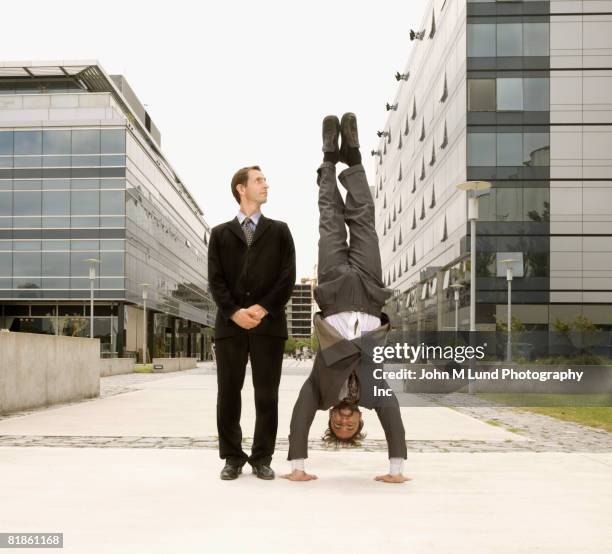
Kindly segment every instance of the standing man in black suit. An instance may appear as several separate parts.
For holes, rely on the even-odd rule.
[[[268,184],[259,166],[244,167],[236,172],[231,181],[231,192],[240,206],[237,216],[230,221],[214,227],[211,232],[208,255],[209,286],[218,308],[215,329],[218,392],[217,401],[217,423],[219,439],[220,456],[226,463],[221,472],[221,480],[237,479],[245,462],[250,462],[254,474],[261,479],[274,479],[274,472],[270,466],[275,444],[278,422],[278,393],[285,342],[288,337],[285,308],[293,290],[296,276],[294,243],[287,223],[266,218],[261,213],[261,205],[267,201]],[[250,356],[255,397],[256,419],[251,457],[244,452],[241,445],[242,431],[240,426],[241,396],[247,361]]]

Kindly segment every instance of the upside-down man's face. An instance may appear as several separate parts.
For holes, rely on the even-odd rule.
[[[342,402],[330,409],[330,427],[335,436],[339,439],[343,440],[347,440],[353,437],[359,430],[361,419],[361,413],[357,405],[352,405],[346,402]]]

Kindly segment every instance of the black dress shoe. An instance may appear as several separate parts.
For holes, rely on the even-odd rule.
[[[359,149],[360,145],[359,143],[357,123],[355,113],[349,112],[343,115],[340,124],[340,132],[342,140],[340,151],[340,161],[344,163],[349,163],[349,149]]]
[[[323,146],[321,151],[326,152],[338,152],[339,149],[338,144],[340,133],[340,123],[337,116],[333,115],[330,115],[323,118],[322,129]]]
[[[234,480],[238,478],[242,471],[242,466],[233,465],[227,462],[220,474],[220,478],[223,480]]]
[[[258,478],[266,480],[271,480],[275,478],[275,473],[269,465],[262,464],[258,465],[252,465],[252,471]]]

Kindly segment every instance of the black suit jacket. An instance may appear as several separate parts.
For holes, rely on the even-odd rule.
[[[357,371],[360,383],[360,406],[369,409],[374,409],[383,428],[388,446],[389,457],[406,458],[407,454],[405,439],[405,433],[397,399],[394,394],[390,397],[373,397],[373,385],[383,386],[381,382],[374,381],[372,375],[373,364],[366,362],[363,356],[370,356],[373,346],[384,344],[390,326],[386,314],[380,314],[383,325],[350,341],[344,338],[328,323],[323,320],[320,311],[314,318],[315,328],[319,341],[319,349],[315,358],[313,370],[301,389],[293,411],[290,427],[288,460],[307,458],[308,435],[317,410],[327,410],[338,403],[341,388],[352,372]]]
[[[294,243],[289,229],[286,223],[267,218],[261,215],[259,219],[251,246],[247,246],[246,238],[237,217],[212,229],[208,248],[208,273],[210,290],[218,308],[215,329],[215,338],[230,337],[246,332],[229,318],[239,309],[258,304],[265,308],[268,312],[259,325],[247,332],[262,335],[277,336],[287,338],[287,329],[285,306],[292,294],[296,276]]]

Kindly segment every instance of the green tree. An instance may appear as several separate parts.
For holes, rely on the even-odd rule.
[[[285,347],[284,352],[287,354],[293,354],[295,350],[297,340],[292,337],[288,337],[288,338],[285,343]]]

